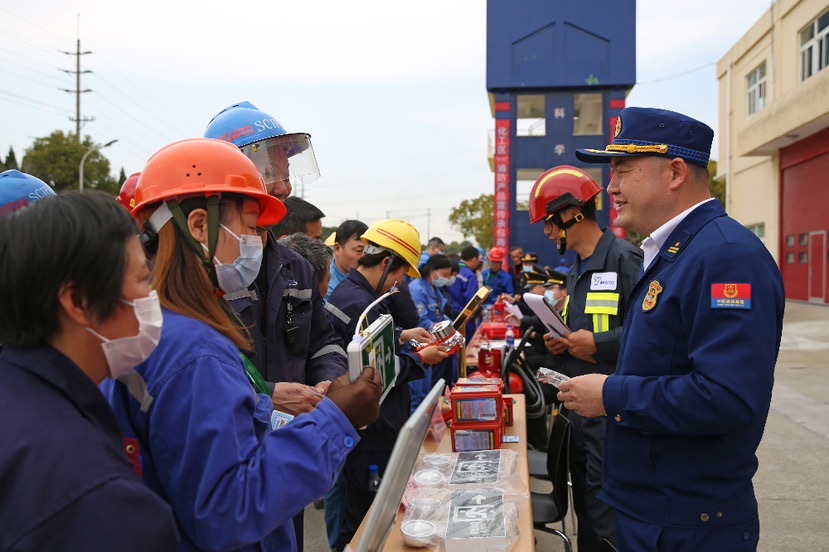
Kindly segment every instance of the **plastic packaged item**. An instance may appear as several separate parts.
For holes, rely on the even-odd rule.
[[[505,338],[507,346],[511,349],[514,347],[515,335],[512,325],[508,325],[505,334]]]
[[[404,543],[409,546],[416,547],[427,547],[432,544],[437,534],[437,529],[435,523],[422,519],[413,519],[406,521],[401,524],[401,531]]]
[[[369,465],[369,473],[368,490],[373,493],[376,493],[379,489],[381,481],[379,474],[379,470],[377,465]]]
[[[417,488],[417,497],[412,500],[406,510],[400,527],[404,543],[414,547],[424,547],[443,552],[509,552],[519,538],[518,522],[519,506],[530,497],[526,488],[519,494],[505,492],[496,488],[466,488],[455,490],[445,487],[441,488]]]

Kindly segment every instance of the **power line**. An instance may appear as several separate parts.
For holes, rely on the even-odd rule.
[[[701,66],[679,73],[661,78],[649,81],[639,82],[636,83],[636,86],[651,84],[665,81],[684,76],[688,74],[693,73],[708,67],[716,65],[716,62],[710,62]]]

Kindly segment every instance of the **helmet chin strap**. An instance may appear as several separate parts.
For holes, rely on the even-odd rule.
[[[388,275],[391,266],[396,256],[394,252],[390,252],[390,256],[388,257],[389,261],[386,266],[375,290],[378,295],[382,294],[382,289],[384,285]]]
[[[558,251],[560,255],[565,255],[567,245],[566,230],[573,226],[575,224],[584,220],[584,215],[580,212],[575,214],[573,219],[563,223],[560,213],[557,212],[553,214],[551,219],[554,224],[561,229],[559,237],[559,244]]]

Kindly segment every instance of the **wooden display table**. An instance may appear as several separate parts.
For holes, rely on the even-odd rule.
[[[504,395],[513,399],[513,406],[514,424],[506,429],[506,435],[516,435],[520,437],[520,442],[503,444],[501,448],[515,451],[519,455],[518,462],[518,472],[522,482],[526,485],[529,492],[529,477],[527,459],[525,401],[524,395]],[[512,549],[513,552],[535,551],[535,540],[532,519],[531,502],[529,498],[519,507],[519,517],[518,522],[520,534],[519,539]],[[384,551],[393,551],[428,552],[428,548],[416,548],[405,545],[402,540],[400,525],[405,511],[401,505],[395,525],[392,529],[384,547]],[[436,452],[447,453],[452,453],[450,433],[448,429],[441,443],[437,443],[429,436],[421,449],[423,453],[432,453]],[[367,514],[350,544],[351,550],[356,550],[368,516]]]

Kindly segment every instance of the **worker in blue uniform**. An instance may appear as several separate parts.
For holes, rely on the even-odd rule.
[[[456,312],[462,312],[471,299],[475,296],[480,287],[477,275],[477,271],[480,267],[482,263],[478,249],[473,246],[465,246],[460,253],[460,269],[457,275],[456,280],[449,288],[449,292]],[[471,340],[477,327],[477,317],[468,321],[466,325],[466,337]]]
[[[347,459],[343,473],[346,481],[344,497],[345,506],[341,530],[336,548],[340,551],[350,541],[368,511],[375,495],[369,488],[369,466],[377,465],[382,478],[399,432],[409,416],[410,393],[407,382],[424,379],[424,365],[440,362],[448,355],[437,345],[426,346],[417,352],[409,344],[411,338],[427,344],[433,337],[421,327],[402,329],[395,322],[396,353],[399,364],[399,372],[393,386],[383,400],[379,420],[360,431],[361,441]],[[406,221],[392,219],[376,222],[360,236],[365,243],[364,255],[359,259],[357,268],[350,271],[325,304],[336,332],[345,341],[351,342],[360,322],[360,317],[367,308],[408,274],[416,276],[420,242],[419,232]],[[390,313],[387,297],[368,311],[362,330],[369,326],[382,315]]]
[[[237,147],[222,141],[199,138],[173,143],[151,156],[136,185],[134,214],[158,242],[150,281],[163,306],[164,330],[155,353],[126,377],[103,388],[124,429],[140,442],[145,484],[171,504],[181,533],[183,550],[298,550],[293,517],[332,486],[347,456],[360,439],[355,428],[373,422],[379,413],[380,379],[369,367],[352,384],[346,374],[332,382],[314,409],[280,426],[265,380],[241,352],[251,350],[251,340],[222,296],[246,289],[259,271],[263,247],[256,228],[275,223],[285,214],[284,204],[269,194],[255,165]]]
[[[611,374],[615,371],[624,320],[629,307],[628,298],[636,282],[642,258],[641,251],[626,241],[617,238],[610,228],[601,228],[596,219],[596,199],[602,188],[584,171],[575,167],[563,165],[548,170],[539,177],[530,192],[530,219],[532,223],[544,222],[544,233],[556,243],[560,254],[568,250],[576,252],[576,262],[567,277],[569,299],[565,319],[572,333],[563,337],[549,333],[544,336],[546,346],[560,361],[560,371],[571,376],[590,373]],[[602,539],[615,544],[613,509],[597,498],[601,490],[603,446],[607,420],[587,418],[569,411],[571,434],[570,451],[570,468],[573,491],[573,507],[578,519],[578,547],[580,551],[592,552],[600,549]]]
[[[447,286],[451,272],[451,262],[448,257],[442,254],[434,254],[420,267],[420,277],[411,281],[409,287],[419,318],[419,326],[430,331],[436,323],[450,319],[446,313],[449,300],[441,290]],[[450,386],[457,377],[454,373],[456,357],[452,356],[432,366],[426,370],[428,376],[422,380],[415,381],[410,384],[412,394],[411,407],[412,413],[426,396],[436,381],[442,379]]]
[[[505,294],[510,296],[514,296],[515,291],[513,275],[503,270],[502,269],[505,258],[505,254],[502,248],[498,247],[493,247],[489,253],[490,268],[483,271],[483,280],[482,285],[490,288],[491,292],[485,304],[490,306],[494,304],[501,295]]]
[[[648,236],[644,243],[644,274],[633,289],[617,371],[612,375],[586,375],[562,384],[560,394],[565,406],[588,417],[608,417],[602,499],[615,508],[620,550],[724,551],[755,550],[759,539],[759,516],[752,480],[758,466],[756,454],[770,406],[774,369],[782,332],[784,292],[780,271],[766,247],[751,231],[727,216],[719,202],[710,196],[707,166],[714,131],[702,122],[665,109],[628,108],[620,112],[614,142],[603,150],[577,150],[577,157],[587,162],[610,162],[614,173],[607,190],[616,204],[619,226]]]
[[[147,281],[148,269],[134,220],[108,196],[95,192],[55,195],[43,181],[15,170],[0,174],[0,214],[0,242],[0,341],[6,345],[0,356],[0,538],[0,550],[31,551],[145,550],[178,551],[178,534],[170,506],[144,485],[137,473],[140,467],[136,443],[125,440],[112,411],[96,385],[105,379],[124,376],[153,351],[162,328],[160,306]]]
[[[249,288],[225,296],[245,326],[249,328],[255,347],[250,359],[268,383],[276,409],[293,414],[310,411],[319,401],[317,390],[307,389],[308,385],[324,390],[326,382],[346,372],[346,360],[342,342],[335,335],[326,314],[313,270],[306,260],[278,242],[272,232],[260,229],[265,248],[261,270]],[[288,133],[277,120],[248,102],[242,102],[224,109],[209,122],[204,136],[228,141],[234,144],[253,161],[263,177],[269,194],[283,202],[291,194],[293,184],[306,185],[320,176],[309,135],[304,133]]]
[[[279,236],[266,227],[260,231],[264,245],[264,258],[258,275],[248,288],[225,296],[235,313],[249,330],[255,346],[249,358],[266,381],[276,409],[292,414],[308,412],[315,407],[329,382],[346,372],[346,359],[343,344],[334,333],[324,309],[324,301],[318,290],[313,269],[306,260],[277,241]],[[242,102],[225,108],[210,121],[205,131],[205,137],[223,140],[234,144],[253,161],[264,180],[269,194],[284,202],[291,193],[293,186],[303,187],[317,179],[320,175],[309,133],[288,133],[278,121],[249,102]],[[297,537],[301,550],[303,542],[302,515],[301,511],[296,520]]]

